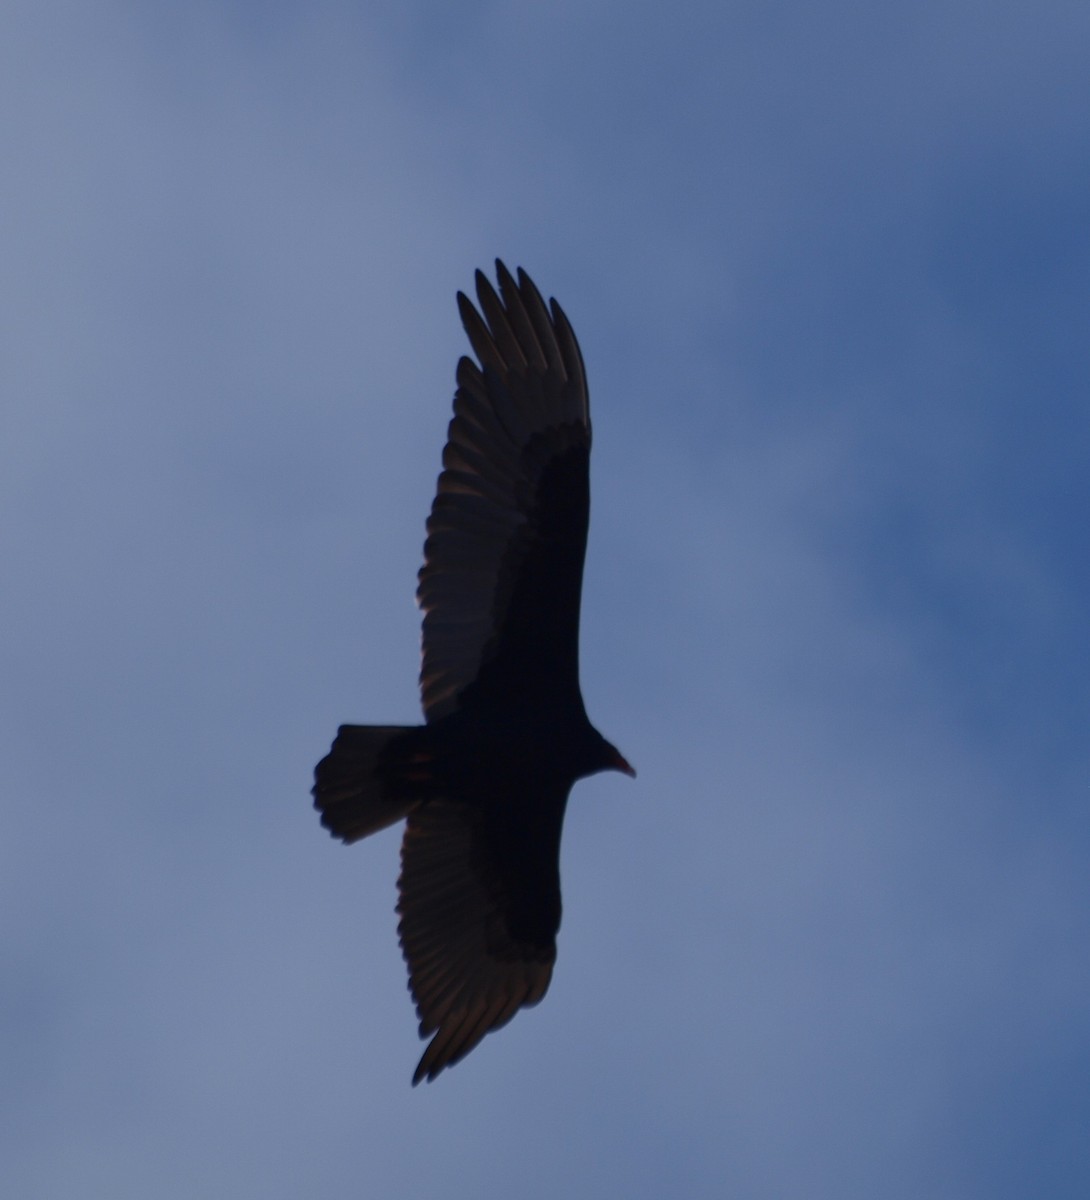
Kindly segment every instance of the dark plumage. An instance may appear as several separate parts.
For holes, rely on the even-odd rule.
[[[499,296],[481,272],[475,275],[480,312],[459,292],[458,308],[478,363],[463,357],[458,364],[454,412],[430,518],[417,596],[424,613],[420,683],[426,724],[416,727],[342,726],[328,756],[316,768],[313,795],[324,826],[349,843],[407,817],[399,889],[400,937],[423,1037],[433,1036],[414,1075],[414,1084],[463,1058],[488,1033],[543,997],[551,979],[561,912],[558,859],[562,822],[570,789],[576,780],[607,768],[634,774],[627,762],[587,721],[578,679],[578,624],[589,507],[590,420],[583,361],[572,327],[554,299],[547,308],[529,277],[519,269],[517,280],[497,261]]]

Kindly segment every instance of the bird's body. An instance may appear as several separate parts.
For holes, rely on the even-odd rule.
[[[434,1078],[522,1008],[541,1000],[550,982],[560,917],[559,850],[564,811],[574,781],[604,769],[633,770],[587,720],[578,680],[578,623],[589,508],[590,421],[583,361],[571,327],[555,300],[548,309],[524,272],[516,280],[497,262],[501,299],[479,271],[476,286],[483,316],[459,293],[459,310],[480,365],[463,357],[436,499],[433,504],[418,591],[423,617],[421,688],[426,724],[416,727],[342,726],[328,756],[316,767],[315,804],[332,834],[349,843],[405,818],[398,926],[424,1036],[434,1034],[413,1079]]]

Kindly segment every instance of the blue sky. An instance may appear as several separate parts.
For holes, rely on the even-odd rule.
[[[1090,632],[1088,333],[1090,326],[1090,12],[1078,4],[532,4],[34,5],[12,0],[0,18],[0,422],[0,546],[6,568],[0,640],[0,1180],[20,1198],[377,1196],[981,1198],[1084,1197],[1090,1187]],[[453,296],[497,256],[522,267],[570,313],[587,358],[596,436],[583,632],[583,688],[592,719],[640,771],[579,784],[566,821],[559,962],[550,995],[430,1087],[408,1087],[419,1049],[395,933],[396,832],[347,850],[327,839],[309,805],[310,773],[340,722],[417,720],[415,577],[463,338]]]

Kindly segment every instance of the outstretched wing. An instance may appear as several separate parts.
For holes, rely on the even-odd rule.
[[[458,386],[436,495],[428,522],[424,564],[419,575],[418,600],[423,610],[421,700],[429,722],[457,709],[461,693],[475,681],[499,695],[555,696],[569,703],[578,698],[578,620],[589,509],[589,455],[591,436],[586,382],[581,353],[569,322],[554,299],[548,308],[528,276],[520,268],[517,282],[498,260],[499,296],[481,272],[475,275],[481,314],[461,292],[457,298],[462,319],[479,364],[462,357],[457,370]]]
[[[560,919],[558,853],[564,801],[546,808],[553,816],[538,824],[533,843],[488,824],[487,810],[436,799],[410,812],[402,846],[402,870],[399,882],[400,938],[420,1022],[420,1036],[434,1035],[415,1072],[413,1084],[434,1076],[469,1053],[487,1033],[507,1023],[520,1008],[540,1002],[549,985],[556,956],[555,935]]]

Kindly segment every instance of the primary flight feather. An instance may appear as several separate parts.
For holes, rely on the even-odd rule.
[[[423,1037],[432,1037],[412,1080],[430,1079],[469,1053],[486,1034],[544,996],[551,978],[560,921],[559,848],[564,812],[571,787],[577,779],[608,768],[634,774],[626,759],[589,724],[578,679],[578,625],[589,508],[590,419],[584,365],[573,330],[555,299],[547,306],[525,271],[513,275],[497,260],[498,294],[481,271],[475,275],[479,310],[459,292],[458,309],[477,362],[463,356],[457,367],[457,390],[416,593],[423,612],[421,690],[426,723],[421,726],[341,726],[330,752],[316,767],[313,795],[323,826],[348,843],[406,818],[399,889],[400,938]]]

